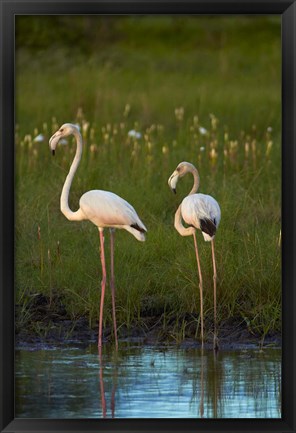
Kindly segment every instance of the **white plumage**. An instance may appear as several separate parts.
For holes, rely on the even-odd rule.
[[[213,222],[217,230],[221,217],[221,213],[219,205],[215,199],[209,195],[199,193],[190,195],[184,198],[181,204],[181,214],[183,219],[188,225],[192,225],[196,228],[201,230],[205,241],[210,241],[214,238],[215,234],[210,237],[210,234],[203,231],[201,225],[201,221],[205,221],[209,220]]]
[[[107,227],[119,229],[125,229],[135,236],[140,241],[145,241],[145,236],[146,228],[138,216],[134,208],[128,202],[112,192],[100,190],[91,190],[82,195],[79,202],[81,211],[83,212],[84,216],[98,227],[104,228]],[[140,228],[143,231],[139,231]]]

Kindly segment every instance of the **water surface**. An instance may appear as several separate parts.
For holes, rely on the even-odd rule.
[[[213,351],[203,351],[199,349],[164,348],[128,346],[121,348],[118,354],[105,347],[100,360],[95,345],[84,347],[45,347],[40,350],[16,350],[16,418],[100,418],[104,417],[127,418],[281,418],[281,349],[222,351],[215,355]]]

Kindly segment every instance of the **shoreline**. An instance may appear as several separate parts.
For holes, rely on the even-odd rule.
[[[84,316],[74,321],[70,320],[50,320],[46,322],[47,331],[42,334],[32,330],[26,329],[18,329],[15,335],[15,350],[32,349],[38,350],[49,346],[82,345],[96,344],[97,340],[98,326],[90,328],[88,321]],[[164,327],[160,317],[150,317],[143,319],[141,326],[135,324],[129,328],[122,326],[118,326],[119,343],[159,347],[176,347],[186,349],[194,349],[201,348],[201,344],[199,336],[195,337],[194,333],[189,330],[183,338],[175,336],[176,329],[170,324]],[[277,333],[269,334],[264,337],[250,332],[242,323],[235,319],[222,323],[218,327],[218,332],[219,350],[235,350],[273,348],[281,348],[282,344],[281,334]],[[212,343],[213,333],[209,330],[213,327],[205,325],[205,333],[204,350],[213,349]],[[113,336],[112,327],[108,326],[104,328],[103,337],[103,344],[110,346],[113,344]]]

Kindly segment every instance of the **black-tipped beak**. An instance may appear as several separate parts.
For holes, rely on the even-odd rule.
[[[55,149],[52,149],[52,155],[55,156]]]
[[[175,195],[176,193],[176,186],[179,178],[179,174],[177,170],[175,170],[168,180],[168,184],[170,188],[173,192]]]

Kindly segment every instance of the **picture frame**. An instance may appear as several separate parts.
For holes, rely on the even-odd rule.
[[[240,1],[230,0],[187,1],[183,2],[169,1],[87,1],[20,1],[1,0],[1,121],[0,126],[1,136],[0,159],[1,166],[0,219],[1,258],[0,273],[1,278],[0,323],[0,347],[1,361],[0,384],[0,424],[1,432],[108,432],[191,432],[195,431],[220,432],[296,432],[295,421],[295,397],[296,393],[295,356],[295,318],[296,304],[294,292],[295,288],[295,229],[296,207],[295,180],[296,154],[295,150],[296,138],[296,31],[296,2],[283,0]],[[14,81],[14,17],[23,14],[29,15],[46,14],[227,14],[279,14],[282,18],[282,264],[283,268],[282,281],[283,294],[282,299],[283,350],[282,393],[282,419],[189,419],[113,419],[82,419],[72,420],[19,419],[14,417],[14,98],[15,94]]]

